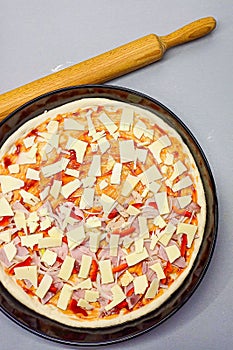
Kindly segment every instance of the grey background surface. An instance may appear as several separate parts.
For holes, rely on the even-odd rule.
[[[33,0],[9,1],[0,0],[0,94],[57,70],[78,62],[150,33],[164,35],[193,20],[212,15],[219,21],[216,30],[210,35],[197,41],[168,50],[163,60],[148,67],[112,81],[112,84],[132,88],[147,94],[159,100],[175,112],[192,131],[201,145],[209,161],[216,181],[220,215],[217,245],[208,272],[201,284],[192,297],[176,314],[160,326],[144,335],[123,343],[106,347],[113,349],[206,349],[233,349],[233,271],[232,267],[233,247],[233,156],[233,125],[232,121],[233,101],[232,79],[233,75],[233,4],[232,0],[219,1],[215,0],[97,0],[73,1]],[[11,349],[27,350],[50,349],[61,349],[66,347],[42,339],[22,329],[1,313],[0,318],[0,350]]]

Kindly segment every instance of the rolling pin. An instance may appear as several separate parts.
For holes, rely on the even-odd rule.
[[[46,76],[10,91],[0,95],[0,121],[10,113],[20,106],[32,99],[54,90],[70,86],[85,84],[96,84],[105,82],[145,66],[161,59],[167,49],[196,39],[206,35],[212,31],[216,25],[216,20],[212,17],[206,17],[195,21],[165,36],[158,36],[154,34],[150,34],[119,47],[59,71],[50,75]]]

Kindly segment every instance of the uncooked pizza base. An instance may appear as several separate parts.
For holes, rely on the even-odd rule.
[[[159,127],[167,131],[169,136],[175,137],[182,145],[184,151],[188,156],[192,169],[192,176],[195,181],[195,186],[198,196],[198,203],[201,208],[200,214],[197,214],[198,220],[198,238],[195,239],[194,246],[189,264],[167,290],[164,290],[162,295],[139,309],[123,314],[119,313],[117,316],[93,320],[77,319],[77,317],[71,313],[67,313],[48,303],[43,305],[39,302],[37,297],[33,297],[25,293],[21,287],[16,283],[15,278],[6,274],[0,263],[0,279],[5,288],[20,302],[36,312],[47,317],[64,324],[75,327],[86,327],[90,328],[103,327],[107,327],[121,324],[138,318],[158,308],[180,287],[192,268],[194,262],[197,256],[203,237],[205,224],[206,210],[205,196],[199,172],[192,156],[188,148],[183,142],[178,133],[156,115],[144,109],[113,100],[101,99],[93,98],[95,99],[85,99],[66,104],[43,114],[25,123],[21,128],[11,135],[2,147],[0,151],[0,159],[7,154],[14,143],[19,139],[27,135],[29,131],[49,119],[53,119],[59,114],[61,114],[75,111],[80,108],[86,108],[92,106],[98,106],[122,108],[128,107],[133,109],[136,113],[141,114],[153,123],[157,123]]]

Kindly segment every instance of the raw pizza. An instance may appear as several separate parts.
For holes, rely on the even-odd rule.
[[[11,135],[0,150],[0,279],[5,288],[22,303],[37,312],[64,324],[76,327],[108,327],[141,317],[162,305],[182,283],[192,267],[199,250],[203,236],[206,212],[205,197],[199,172],[190,151],[176,132],[159,117],[145,109],[112,100],[92,98],[76,101],[50,111],[25,123],[21,128]]]

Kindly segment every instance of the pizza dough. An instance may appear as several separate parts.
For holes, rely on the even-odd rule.
[[[29,121],[9,137],[0,150],[1,169],[0,182],[1,187],[0,198],[0,279],[5,288],[20,302],[39,313],[64,324],[76,327],[105,327],[117,325],[142,316],[162,305],[182,283],[191,270],[203,238],[206,213],[205,196],[200,175],[191,153],[177,132],[156,115],[142,108],[112,100],[92,98],[73,102],[45,113]]]

